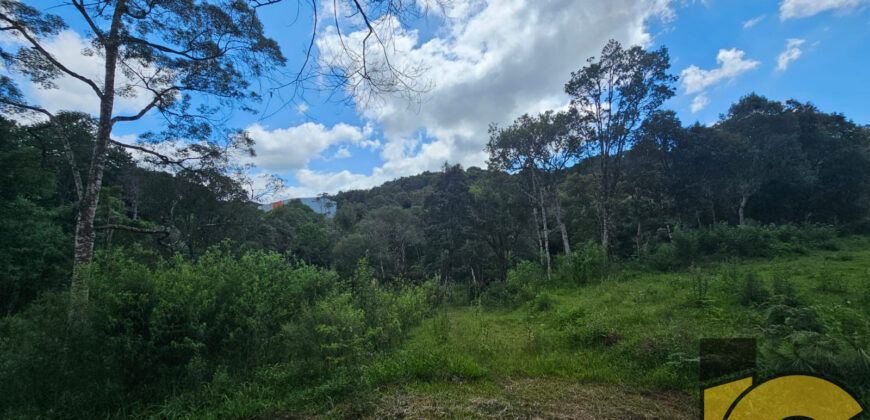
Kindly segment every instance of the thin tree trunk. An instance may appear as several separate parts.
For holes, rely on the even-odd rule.
[[[636,239],[635,237],[636,241],[637,256],[639,257],[641,256],[642,240],[642,226],[640,221],[638,221],[637,224]]]
[[[744,194],[741,196],[741,200],[740,202],[738,211],[739,221],[739,226],[743,226],[745,223],[745,216],[744,218],[745,207],[748,201],[748,195]]]
[[[560,202],[561,201],[558,196],[558,192],[554,192],[555,217],[561,234],[566,261],[570,262],[571,256],[571,252],[568,234],[565,224],[562,219],[562,214]]]
[[[100,106],[97,133],[86,187],[79,205],[76,222],[73,276],[70,289],[71,297],[71,318],[78,305],[88,301],[88,290],[81,277],[80,266],[91,262],[93,258],[95,236],[94,221],[99,199],[105,165],[107,150],[111,134],[115,91],[115,76],[119,50],[118,41],[121,19],[125,6],[125,0],[119,0],[115,8],[110,31],[105,44],[105,56],[104,81]]]
[[[547,271],[547,278],[549,282],[551,278],[552,265],[550,252],[549,247],[549,237],[547,221],[545,205],[544,206],[543,192],[539,189],[541,216],[542,216],[543,232],[543,239],[546,259]]]
[[[537,204],[534,202],[532,202],[533,215],[534,219],[536,236],[539,244],[539,249],[540,263],[544,265],[544,258],[543,254],[544,252],[544,248],[542,236],[542,231],[540,223],[538,219],[538,215]]]

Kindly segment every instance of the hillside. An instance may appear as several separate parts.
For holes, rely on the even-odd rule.
[[[651,419],[656,418],[695,419],[699,410],[697,344],[700,338],[754,337],[759,340],[756,377],[763,378],[794,369],[789,358],[799,354],[803,364],[828,367],[828,373],[858,393],[859,399],[867,400],[867,357],[861,353],[870,343],[870,295],[867,269],[870,265],[870,237],[848,237],[806,255],[705,264],[690,270],[657,273],[625,268],[580,285],[541,285],[530,299],[507,307],[483,300],[437,310],[415,327],[399,347],[363,368],[363,386],[339,400],[331,400],[316,411],[284,411],[278,407],[293,403],[281,389],[255,387],[228,396],[226,401],[213,400],[195,416],[230,417],[302,415],[378,418],[512,418]],[[818,352],[817,344],[796,338],[817,333],[825,335],[825,352]],[[813,320],[795,323],[800,317]]]

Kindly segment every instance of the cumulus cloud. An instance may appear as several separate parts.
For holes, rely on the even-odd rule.
[[[256,166],[271,173],[283,174],[290,173],[303,168],[312,160],[321,157],[321,153],[335,145],[352,145],[363,148],[376,149],[381,146],[379,141],[371,139],[373,129],[370,124],[363,127],[357,127],[342,123],[337,124],[329,128],[319,123],[307,122],[300,125],[282,129],[270,129],[257,123],[249,126],[246,130],[255,142],[254,148],[257,156],[253,160]]]
[[[694,98],[690,108],[692,113],[697,113],[703,109],[709,104],[710,100],[703,94],[699,94]]]
[[[849,10],[867,2],[867,0],[783,0],[780,5],[780,19],[785,20],[795,18],[803,18],[815,15],[822,12],[830,10]]]
[[[719,49],[716,60],[720,67],[708,70],[702,69],[695,65],[690,66],[682,71],[680,76],[681,82],[686,94],[701,93],[694,98],[691,108],[692,113],[700,111],[709,103],[709,99],[704,95],[704,91],[709,87],[722,82],[732,80],[741,74],[756,68],[761,62],[744,58],[746,52],[733,48],[728,50]]]
[[[709,70],[704,70],[694,65],[692,65],[681,72],[681,80],[687,94],[691,94],[700,92],[710,86],[725,80],[732,80],[741,74],[757,67],[761,62],[749,59],[744,59],[745,53],[744,51],[733,48],[729,50],[719,49],[716,60],[720,67]]]
[[[802,54],[801,45],[805,43],[805,40],[801,39],[787,39],[786,48],[778,57],[776,71],[785,71],[790,63],[798,59]]]
[[[437,170],[446,161],[467,166],[484,166],[487,156],[484,151],[489,123],[507,124],[522,114],[564,107],[569,100],[562,90],[571,73],[584,65],[587,57],[598,55],[608,39],[616,39],[626,45],[637,44],[648,46],[652,43],[646,24],[653,19],[670,19],[673,15],[669,0],[557,1],[509,0],[494,2],[466,0],[452,2],[445,25],[430,39],[422,40],[418,32],[404,28],[388,16],[377,22],[384,27],[391,27],[390,47],[397,51],[392,63],[400,68],[411,67],[425,69],[420,82],[430,87],[419,107],[411,106],[401,95],[385,97],[373,106],[359,107],[358,112],[364,120],[374,122],[383,133],[382,164],[366,174],[296,171],[295,176],[299,184],[316,186],[319,192],[371,187],[387,180],[428,170]],[[326,63],[336,64],[336,56],[329,53],[341,49],[336,31],[327,31],[317,42]],[[345,42],[357,49],[364,32],[349,35]],[[354,97],[359,105],[367,98]]]
[[[98,113],[99,102],[91,88],[79,80],[64,75],[52,81],[56,88],[47,88],[19,78],[22,89],[31,102],[52,112],[64,110],[78,111],[93,114]],[[73,30],[63,30],[43,44],[44,48],[57,59],[73,71],[94,81],[99,85],[102,85],[104,65],[104,60],[101,55],[93,52],[91,43]],[[138,83],[124,74],[123,70],[119,69],[116,76],[117,92],[124,90],[126,86],[131,86],[130,93],[115,98],[115,109],[120,112],[136,112],[148,104],[153,98],[148,91],[136,87]],[[6,37],[1,41],[6,45],[17,46],[22,44],[20,39]],[[154,69],[143,67],[135,69],[143,74],[153,74]]]
[[[764,14],[761,15],[743,22],[743,28],[746,29],[750,28],[754,26],[763,20],[767,16]]]

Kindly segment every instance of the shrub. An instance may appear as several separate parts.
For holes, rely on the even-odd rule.
[[[693,297],[696,304],[701,305],[706,305],[708,302],[709,278],[708,276],[701,272],[699,268],[693,266],[691,270],[691,276],[693,292]]]
[[[651,253],[646,256],[646,263],[654,269],[662,271],[670,271],[679,268],[682,264],[681,258],[679,256],[675,245],[671,243],[665,243],[660,245]]]
[[[493,282],[481,296],[481,303],[489,307],[515,307],[527,302],[535,297],[538,289],[545,283],[546,276],[539,264],[527,261],[522,261],[517,264],[516,268],[509,270],[505,282]]]
[[[555,277],[559,282],[569,284],[585,284],[592,280],[601,276],[605,266],[606,260],[605,249],[595,242],[590,240],[585,243],[581,249],[573,251],[570,259],[566,258],[562,255],[558,256],[556,266]]]
[[[744,258],[770,257],[775,255],[806,254],[808,247],[837,250],[837,246],[835,241],[836,231],[829,227],[809,225],[800,227],[789,225],[772,225],[764,226],[752,223],[741,226],[730,226],[724,222],[715,225],[708,229],[686,229],[678,228],[673,231],[671,243],[662,243],[645,259],[648,265],[659,270],[671,270],[687,266],[706,258],[720,259],[737,257]]]
[[[82,273],[90,287],[90,300],[76,329],[67,329],[66,295],[50,293],[21,313],[0,320],[0,416],[30,417],[48,414],[62,418],[103,417],[168,398],[169,393],[196,393],[203,385],[254,380],[269,366],[281,366],[285,392],[296,391],[303,395],[316,388],[331,392],[352,389],[358,370],[380,352],[392,348],[428,312],[431,286],[399,286],[387,290],[377,285],[367,264],[361,264],[350,282],[342,282],[334,272],[301,264],[293,264],[280,254],[256,252],[237,257],[216,247],[193,263],[178,256],[151,269],[132,261],[121,252],[102,253]],[[324,396],[315,391],[310,398]]]
[[[552,308],[555,302],[555,298],[550,293],[546,292],[540,292],[534,299],[531,303],[532,310],[539,312],[543,312],[548,310]]]

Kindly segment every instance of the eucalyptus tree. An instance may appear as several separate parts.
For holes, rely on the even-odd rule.
[[[551,259],[549,247],[548,202],[551,203],[561,237],[566,258],[570,258],[571,251],[568,233],[564,220],[558,189],[559,178],[564,170],[574,162],[579,155],[580,146],[579,139],[574,128],[577,117],[573,111],[563,112],[546,111],[536,116],[522,115],[509,126],[501,129],[495,126],[490,127],[490,139],[487,145],[487,150],[490,156],[489,165],[491,169],[520,173],[526,181],[525,192],[533,206],[533,213],[539,233],[541,250],[545,254],[549,276],[551,264]],[[538,210],[541,216],[538,224]]]
[[[596,173],[598,183],[597,200],[601,231],[601,242],[605,249],[609,248],[613,202],[621,175],[621,166],[625,152],[637,138],[639,129],[645,119],[660,108],[663,102],[675,94],[672,85],[678,79],[667,72],[669,68],[669,56],[666,48],[648,52],[639,46],[624,48],[614,39],[607,43],[598,59],[590,58],[586,66],[571,74],[571,78],[564,89],[572,98],[572,106],[577,112],[581,132],[589,153],[598,155],[598,167]]]

